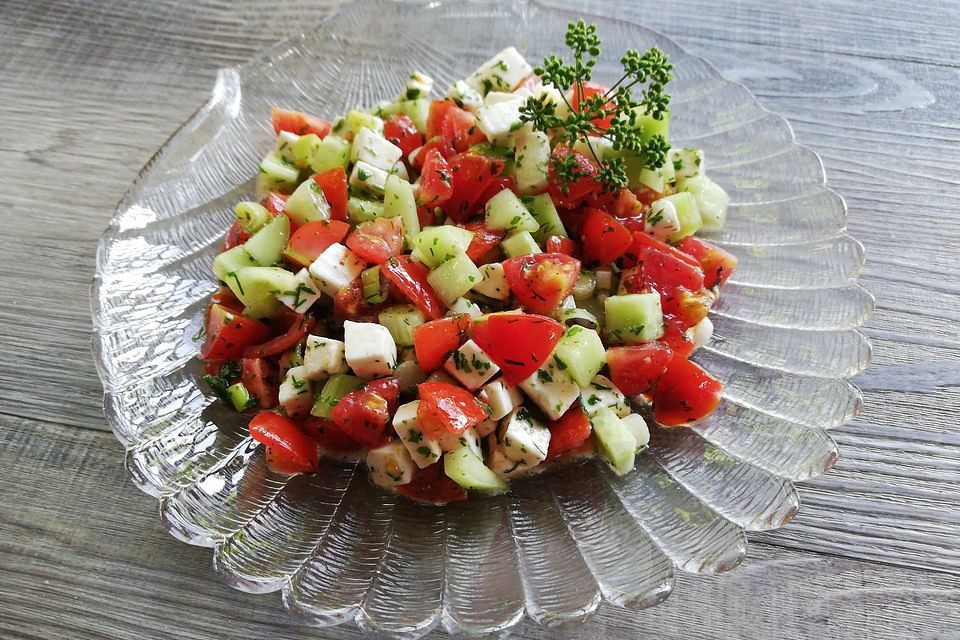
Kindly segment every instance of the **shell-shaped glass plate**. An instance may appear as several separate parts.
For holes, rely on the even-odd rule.
[[[788,122],[762,108],[746,89],[666,38],[635,23],[594,16],[607,53],[594,77],[612,82],[619,51],[659,45],[675,63],[671,127],[674,144],[703,147],[709,172],[732,196],[727,227],[711,238],[739,257],[740,265],[712,313],[716,336],[695,358],[727,386],[716,415],[691,428],[652,430],[652,444],[626,478],[616,478],[596,462],[576,465],[517,484],[511,494],[438,508],[416,505],[371,487],[360,464],[325,465],[317,475],[291,477],[272,473],[247,435],[244,418],[223,410],[198,385],[197,339],[208,295],[216,288],[209,268],[237,200],[252,197],[255,166],[272,141],[268,110],[276,104],[330,117],[395,95],[410,70],[424,71],[445,87],[503,47],[516,44],[531,61],[562,48],[565,25],[578,16],[531,2],[396,4],[382,0],[360,0],[304,35],[268,50],[244,65],[220,71],[211,96],[149,162],[121,203],[100,244],[93,298],[96,356],[105,391],[105,416],[126,450],[126,463],[135,485],[160,499],[163,520],[175,538],[213,548],[215,569],[231,586],[251,592],[282,590],[285,606],[303,621],[322,626],[352,621],[375,637],[419,637],[439,625],[452,633],[501,633],[527,616],[545,626],[582,620],[604,600],[631,609],[661,603],[671,591],[675,569],[706,574],[730,570],[746,555],[746,531],[783,527],[799,509],[794,482],[825,473],[837,458],[837,448],[825,430],[850,420],[862,398],[847,380],[869,361],[870,347],[857,328],[872,310],[872,297],[854,282],[863,264],[863,247],[845,233],[845,205],[839,196],[825,187],[822,163],[812,151],[795,143]]]

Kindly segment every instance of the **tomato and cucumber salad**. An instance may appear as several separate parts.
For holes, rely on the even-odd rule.
[[[264,446],[266,463],[277,473],[311,473],[330,455],[360,458],[375,483],[417,500],[443,503],[507,490],[510,479],[595,454],[622,475],[632,469],[634,457],[649,441],[647,419],[669,428],[705,420],[718,407],[723,386],[688,356],[709,341],[713,329],[707,314],[737,263],[732,254],[693,234],[721,227],[726,214],[727,194],[706,175],[702,151],[668,146],[669,113],[660,99],[639,103],[632,118],[625,118],[609,87],[584,76],[565,88],[555,73],[541,76],[510,46],[439,96],[426,75],[413,72],[397,98],[329,120],[296,110],[274,108],[271,121],[278,138],[258,167],[257,197],[240,203],[212,269],[221,286],[208,307],[199,356],[205,361],[206,383],[230,408],[250,415],[249,435]],[[669,64],[653,49],[641,58],[661,85],[669,76]]]

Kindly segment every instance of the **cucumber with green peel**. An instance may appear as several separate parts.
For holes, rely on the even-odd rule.
[[[722,228],[725,222],[727,210],[729,203],[729,196],[722,187],[717,184],[706,175],[700,175],[685,179],[679,187],[679,191],[691,194],[697,204],[702,224],[701,229],[705,231],[717,231]]]
[[[226,282],[234,294],[244,305],[252,307],[271,306],[262,304],[264,299],[273,299],[276,293],[291,290],[297,287],[298,283],[296,275],[280,267],[248,267],[227,275]]]
[[[655,292],[649,293],[618,295],[609,296],[604,302],[605,321],[604,330],[606,337],[612,342],[630,344],[652,341],[663,336],[664,327],[660,295]]]
[[[289,192],[298,184],[300,172],[296,165],[279,155],[275,151],[271,151],[264,157],[259,166],[258,191],[263,194],[273,191]]]
[[[399,114],[408,116],[420,133],[426,133],[427,128],[426,124],[428,119],[431,100],[424,98],[414,98],[416,99],[401,100],[390,102],[386,102],[379,104],[371,111],[379,117],[385,120],[394,115]]]
[[[566,330],[554,348],[553,356],[560,368],[565,370],[579,386],[583,387],[590,383],[606,363],[606,350],[598,333],[594,330],[579,326],[572,326]]]
[[[242,412],[256,405],[256,400],[252,398],[248,390],[242,382],[237,382],[226,388],[226,395],[234,409],[238,412]]]
[[[310,168],[310,161],[312,156],[315,151],[322,143],[321,137],[311,133],[300,136],[295,141],[290,144],[290,150],[293,161],[300,169]]]
[[[383,203],[353,196],[348,199],[347,212],[350,223],[354,225],[373,220],[379,217],[383,217],[384,207]]]
[[[521,200],[537,223],[539,227],[531,233],[537,242],[543,244],[550,235],[568,238],[568,234],[560,218],[556,208],[550,196],[546,194],[541,194],[536,196],[524,196]]]
[[[275,316],[283,305],[279,301],[276,297],[267,297],[261,299],[250,305],[245,306],[242,315],[255,319],[271,318]]]
[[[248,234],[253,234],[260,230],[271,218],[269,211],[262,205],[255,202],[243,201],[236,204],[234,208],[234,215],[242,230]]]
[[[603,408],[590,418],[591,427],[601,455],[617,475],[623,476],[634,468],[637,445],[636,439],[631,431],[611,409]]]
[[[395,305],[387,308],[379,313],[378,319],[379,323],[387,328],[398,347],[410,347],[414,345],[413,336],[413,330],[427,321],[417,308],[411,305]]]
[[[412,184],[396,175],[392,174],[386,179],[383,208],[381,214],[385,218],[399,217],[404,224],[405,236],[408,246],[412,246],[414,237],[420,232],[420,224]]]
[[[213,272],[221,282],[227,282],[228,275],[239,271],[245,268],[259,266],[259,264],[247,251],[242,245],[239,245],[217,255],[213,262]]]
[[[639,128],[642,143],[647,143],[656,135],[662,136],[665,141],[669,142],[669,124],[670,116],[669,112],[662,113],[662,119],[658,120],[637,108],[636,113],[635,128]]]
[[[469,257],[465,253],[461,252],[452,258],[447,260],[431,271],[427,278],[428,282],[447,306],[451,305],[459,298],[465,294],[477,283],[483,279],[483,275]]]
[[[335,123],[332,128],[332,133],[351,141],[353,137],[364,127],[382,135],[384,122],[380,117],[357,109],[353,109]]]
[[[316,397],[310,414],[317,417],[331,418],[333,409],[341,399],[350,392],[363,386],[365,381],[360,377],[347,374],[333,374],[326,382]]]
[[[271,266],[279,262],[283,251],[286,246],[290,236],[290,219],[285,215],[277,215],[246,241],[243,247],[258,264],[264,266]]]
[[[381,281],[379,266],[374,266],[364,270],[361,274],[361,278],[362,294],[365,302],[369,304],[378,304],[384,302],[387,296]]]
[[[310,222],[326,220],[330,220],[330,207],[320,186],[312,177],[302,182],[287,200],[284,206],[285,213],[300,226]]]
[[[434,268],[466,251],[473,239],[474,233],[466,229],[449,225],[426,227],[413,238],[413,257],[430,268]]]
[[[501,241],[501,248],[508,257],[542,253],[542,251],[533,236],[528,230],[513,234]]]
[[[673,204],[677,214],[680,225],[680,230],[667,237],[668,242],[676,243],[686,237],[695,234],[703,225],[703,220],[696,200],[690,192],[679,192],[663,198]]]
[[[490,469],[484,463],[469,446],[461,446],[444,455],[444,472],[452,480],[465,489],[493,495],[506,492],[508,488],[507,484],[502,480]]]
[[[485,223],[488,228],[495,230],[502,230],[510,233],[524,231],[533,232],[539,228],[539,224],[515,194],[508,189],[504,189],[490,199],[485,205]]]
[[[321,173],[338,168],[346,169],[349,163],[351,143],[341,137],[333,135],[328,135],[323,139],[312,142],[306,150],[306,165],[315,173]],[[310,136],[304,136],[297,142],[302,144],[303,139]]]

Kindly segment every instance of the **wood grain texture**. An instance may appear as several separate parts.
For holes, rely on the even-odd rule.
[[[869,9],[855,1],[772,2],[680,0],[665,14],[657,3],[583,1],[584,9],[642,21],[716,64],[727,77],[745,82],[766,107],[789,118],[799,140],[822,155],[830,183],[848,202],[850,232],[865,244],[868,260],[861,281],[877,298],[877,311],[864,330],[874,344],[874,365],[857,380],[864,387],[865,409],[856,422],[834,432],[842,457],[831,475],[801,486],[803,508],[791,527],[757,537],[746,566],[719,579],[682,578],[669,604],[635,617],[604,610],[582,637],[775,637],[852,637],[867,628],[877,637],[960,637],[958,593],[960,521],[960,364],[960,260],[960,176],[960,5],[948,1],[921,5],[882,0]],[[0,0],[0,213],[6,241],[0,279],[0,578],[0,637],[222,637],[227,620],[239,637],[299,636],[303,632],[286,626],[276,598],[246,596],[214,582],[208,551],[177,544],[161,530],[153,500],[136,492],[123,476],[120,448],[104,430],[99,389],[89,350],[88,293],[94,267],[93,248],[123,190],[156,148],[205,99],[217,68],[241,62],[256,50],[321,20],[337,2],[217,2],[47,0],[28,3]],[[57,276],[38,273],[40,263]]]

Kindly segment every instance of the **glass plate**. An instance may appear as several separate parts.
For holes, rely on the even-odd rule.
[[[762,108],[747,90],[661,35],[630,22],[595,16],[607,54],[595,77],[611,82],[618,51],[657,45],[669,53],[675,68],[671,125],[674,144],[704,147],[709,173],[732,195],[728,226],[711,238],[739,257],[740,265],[711,314],[716,336],[695,358],[726,384],[724,400],[714,416],[693,428],[652,429],[652,445],[628,477],[618,478],[591,462],[522,482],[509,495],[436,508],[400,500],[369,485],[360,465],[325,465],[317,475],[291,477],[270,472],[259,447],[248,438],[244,418],[223,409],[198,387],[197,339],[209,293],[216,288],[209,268],[237,200],[252,197],[254,167],[273,139],[268,110],[275,104],[330,116],[395,95],[412,69],[427,72],[442,89],[503,47],[514,43],[532,62],[561,47],[565,24],[578,16],[531,2],[396,4],[382,0],[363,0],[350,5],[318,27],[219,74],[210,98],[150,160],[121,202],[99,246],[93,297],[94,343],[108,422],[126,449],[126,464],[136,486],[159,499],[164,522],[173,536],[192,544],[214,547],[215,570],[233,587],[253,592],[282,591],[286,607],[311,625],[335,625],[351,620],[376,637],[417,637],[440,625],[453,634],[507,631],[526,615],[544,626],[582,620],[603,601],[634,609],[656,605],[670,594],[675,569],[712,574],[736,567],[746,553],[746,531],[780,528],[796,514],[799,503],[793,482],[825,473],[837,459],[837,448],[825,430],[850,420],[861,406],[861,395],[846,379],[867,366],[871,348],[857,328],[872,311],[872,297],[854,282],[863,264],[863,247],[845,233],[845,203],[824,185],[823,165],[812,151],[795,143],[788,122]]]

